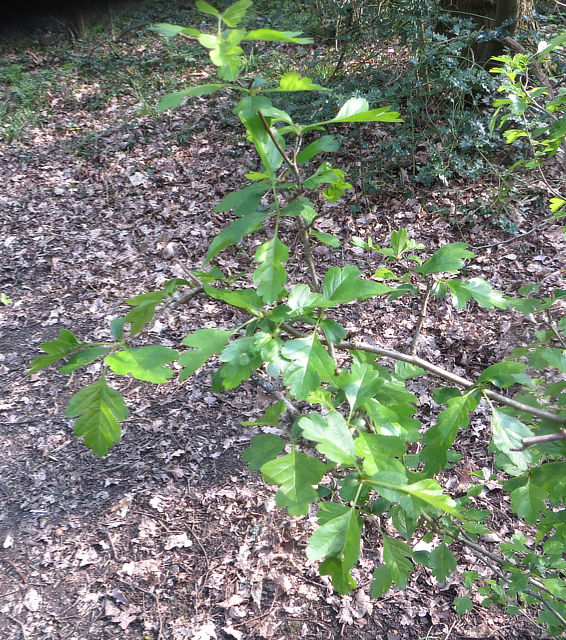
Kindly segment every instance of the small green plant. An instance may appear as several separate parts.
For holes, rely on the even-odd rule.
[[[46,106],[45,89],[51,79],[51,74],[33,74],[25,71],[21,65],[13,64],[0,69],[0,134],[9,142],[22,135],[27,127],[41,121],[40,110]]]
[[[562,165],[566,168],[566,88],[562,87],[557,80],[554,86],[542,71],[541,64],[553,54],[563,48],[566,41],[566,32],[556,37],[536,54],[520,53],[494,57],[493,60],[502,64],[491,69],[491,73],[498,75],[501,81],[498,91],[505,94],[505,98],[498,98],[494,103],[496,110],[491,121],[491,133],[498,126],[504,128],[503,135],[508,144],[520,139],[527,139],[533,156],[523,164],[530,169],[540,166],[545,159],[560,153]],[[533,76],[537,83],[533,83]]]
[[[96,455],[103,456],[121,439],[120,422],[129,417],[124,397],[110,384],[113,374],[161,384],[174,377],[173,362],[180,368],[179,381],[186,380],[213,357],[221,364],[212,376],[212,389],[219,394],[251,379],[278,398],[257,421],[242,423],[259,429],[243,456],[248,466],[277,488],[276,504],[295,517],[317,508],[319,528],[311,535],[306,552],[341,594],[356,587],[355,568],[362,551],[360,534],[369,523],[382,550],[382,563],[375,569],[371,592],[378,598],[393,586],[406,587],[416,563],[428,568],[439,581],[445,581],[458,565],[454,552],[462,544],[490,567],[493,578],[483,579],[474,571],[466,573],[463,585],[482,594],[485,603],[503,604],[511,613],[536,602],[540,604],[540,621],[554,636],[566,630],[566,590],[564,583],[566,468],[566,381],[547,382],[543,369],[566,372],[566,321],[555,308],[566,292],[558,289],[551,297],[535,298],[536,286],[523,287],[516,298],[508,298],[480,277],[467,277],[465,268],[474,255],[465,243],[452,243],[431,252],[404,229],[392,232],[388,242],[357,238],[354,244],[383,258],[380,267],[367,278],[354,264],[334,265],[320,275],[311,250],[315,242],[338,248],[341,239],[317,229],[319,200],[334,203],[351,187],[344,172],[330,161],[339,143],[326,127],[400,122],[399,114],[387,106],[371,110],[365,98],[349,98],[332,117],[304,124],[274,105],[270,97],[287,93],[325,91],[309,78],[291,70],[272,83],[243,75],[242,44],[255,41],[309,44],[298,32],[238,28],[252,2],[240,0],[221,12],[203,0],[197,0],[196,8],[217,20],[212,33],[170,24],[155,24],[154,30],[167,36],[184,34],[207,48],[219,80],[167,94],[158,102],[158,110],[174,109],[186,99],[226,90],[236,97],[234,110],[258,156],[258,167],[246,174],[249,184],[225,197],[214,211],[233,212],[233,219],[211,242],[200,270],[126,301],[132,309],[111,321],[109,340],[87,344],[63,327],[56,339],[42,343],[43,354],[31,363],[30,374],[64,360],[58,371],[68,375],[100,358],[103,363],[101,377],[72,396],[65,415],[76,420],[74,431]],[[547,318],[548,330],[538,334],[535,344],[515,350],[506,361],[492,364],[475,380],[468,380],[418,356],[419,340],[427,309],[434,299],[446,298],[459,310],[473,303],[487,309],[513,309]],[[491,414],[491,449],[515,514],[538,532],[531,543],[519,534],[500,544],[497,553],[485,548],[478,537],[490,532],[483,522],[489,514],[474,502],[486,479],[474,470],[477,480],[461,498],[449,495],[439,482],[443,471],[461,458],[453,446],[483,399]],[[410,350],[401,352],[351,339],[339,320],[341,306],[383,296],[401,306],[407,298],[421,302]],[[184,300],[203,295],[235,309],[241,319],[235,326],[197,329],[183,339],[184,350],[140,343],[156,314],[179,302],[179,288]],[[429,373],[445,383],[433,392],[436,403],[444,406],[433,425],[423,425],[416,415],[415,397],[406,382]],[[259,240],[248,272],[230,278],[213,262],[220,253],[252,238]],[[458,614],[475,606],[469,597],[459,597],[453,601]],[[285,242],[289,225],[301,239],[300,250]],[[414,549],[415,538],[428,540],[430,550]],[[305,265],[308,282],[290,278]]]

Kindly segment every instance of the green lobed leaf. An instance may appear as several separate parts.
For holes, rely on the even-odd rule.
[[[307,284],[297,284],[290,290],[287,303],[294,315],[301,315],[320,307],[331,306],[326,302],[321,294],[312,292]]]
[[[467,250],[468,243],[457,242],[449,244],[442,247],[438,250],[426,261],[420,266],[415,269],[416,273],[429,274],[443,272],[456,272],[464,267],[464,259],[471,258],[476,254]]]
[[[246,236],[260,228],[263,221],[268,215],[260,212],[253,212],[238,219],[226,227],[214,238],[209,247],[205,259],[206,264],[227,247],[238,243]]]
[[[304,438],[318,442],[316,449],[329,460],[336,463],[355,467],[354,442],[347,424],[342,416],[336,412],[331,412],[324,416],[316,413],[311,413],[302,417],[297,421]]]
[[[129,305],[135,305],[134,309],[130,310],[125,317],[125,321],[131,323],[130,332],[132,336],[140,332],[142,328],[152,320],[154,316],[156,308],[163,300],[165,296],[164,291],[155,291],[138,295],[125,301]]]
[[[387,405],[373,398],[365,403],[364,408],[367,412],[373,423],[377,433],[386,436],[402,436],[407,440],[413,442],[418,438],[419,434],[420,423],[417,419],[413,418],[416,409],[409,401],[393,402]],[[379,395],[383,400],[383,392],[386,392],[386,387],[382,385]]]
[[[517,449],[522,449],[522,438],[527,437],[531,437],[532,433],[528,427],[515,418],[493,408],[492,417],[493,444],[496,449],[507,457],[517,469],[523,471],[527,470],[532,460],[532,455],[528,450],[520,451]]]
[[[373,281],[360,279],[361,272],[355,265],[347,264],[342,269],[338,266],[330,268],[325,275],[323,282],[323,295],[327,300],[337,304],[343,304],[356,300],[363,300],[392,291],[393,289],[387,285]]]
[[[322,504],[319,519],[320,527],[311,535],[306,551],[307,557],[314,561],[326,558],[332,561],[323,563],[320,569],[322,574],[331,574],[333,585],[339,593],[345,594],[355,583],[350,575],[350,571],[359,559],[360,549],[360,520],[357,510],[353,507],[332,503]]]
[[[365,432],[360,432],[358,436],[355,440],[355,455],[362,459],[364,472],[371,476],[383,471],[393,471],[397,473],[404,473],[404,466],[398,458],[405,455],[407,448],[403,437],[387,436]]]
[[[542,369],[551,366],[565,373],[566,373],[566,349],[552,348],[539,348],[529,354],[529,364],[538,369]]]
[[[284,371],[284,383],[290,387],[290,392],[297,400],[305,400],[310,392],[315,390],[322,381],[330,381],[335,369],[335,362],[322,345],[314,333],[310,336],[289,341],[282,349],[282,356],[292,362]]]
[[[504,309],[514,305],[504,297],[502,293],[492,287],[490,283],[478,277],[466,281],[462,281],[457,279],[449,281],[446,284],[450,292],[453,304],[456,308],[461,309],[473,298],[481,307],[489,309],[496,308]]]
[[[65,415],[70,418],[76,418],[74,430],[74,435],[78,437],[84,436],[84,444],[92,449],[93,453],[98,456],[104,456],[112,446],[120,441],[121,433],[119,421],[128,418],[128,410],[120,393],[107,385],[103,375],[101,378],[87,387],[80,390],[72,396],[66,410]]]
[[[464,614],[473,610],[473,601],[468,597],[455,597],[453,601],[454,607],[457,613],[460,615]]]
[[[504,361],[490,366],[486,368],[478,379],[478,382],[491,382],[495,385],[501,388],[507,388],[515,384],[520,384],[527,385],[532,383],[531,377],[524,373],[526,365],[522,363],[510,361]]]
[[[222,83],[214,83],[210,84],[200,85],[183,90],[170,93],[165,95],[160,98],[156,106],[156,110],[160,112],[179,107],[183,102],[186,97],[198,97],[211,94],[225,87],[226,85]]]
[[[317,500],[319,496],[312,486],[318,484],[327,470],[326,465],[320,461],[294,449],[291,453],[265,463],[261,468],[261,473],[267,483],[281,485],[276,495],[276,503],[279,507],[287,509],[289,514],[293,516],[305,515],[308,511],[309,504]]]
[[[378,599],[386,593],[391,587],[393,583],[392,570],[388,565],[384,565],[377,568],[373,573],[373,580],[370,586],[371,594],[373,598]]]
[[[335,378],[335,383],[344,393],[352,411],[362,406],[371,398],[375,396],[382,383],[379,372],[373,367],[367,364],[354,364],[350,371],[343,371],[340,375]]]
[[[105,364],[114,372],[120,375],[130,374],[135,378],[139,380],[155,383],[165,383],[173,376],[174,372],[170,369],[164,366],[172,362],[177,359],[179,353],[175,350],[161,345],[153,345],[132,349],[127,349],[108,355],[105,359]]]
[[[74,333],[62,327],[57,338],[53,340],[47,341],[41,344],[41,348],[47,355],[36,357],[30,364],[29,376],[67,356],[74,352],[80,345]]]
[[[343,326],[337,322],[329,318],[325,318],[320,322],[320,326],[323,331],[327,341],[333,344],[337,344],[347,337],[347,333]]]
[[[262,298],[265,303],[270,304],[279,298],[287,281],[287,274],[282,263],[286,263],[289,258],[289,250],[287,246],[279,240],[278,236],[275,236],[257,248],[254,258],[260,264],[253,273],[253,281],[258,283],[257,293]]]
[[[412,556],[412,551],[407,544],[399,540],[382,535],[383,549],[383,561],[390,571],[391,581],[401,588],[405,588],[413,570],[413,564],[410,559]]]
[[[59,369],[59,372],[66,374],[71,373],[83,366],[92,362],[101,356],[107,354],[112,347],[94,346],[83,349],[71,357],[64,366]]]
[[[250,446],[244,450],[242,457],[243,461],[248,463],[248,468],[255,471],[260,470],[263,465],[268,462],[275,459],[280,454],[284,447],[285,443],[282,438],[273,434],[258,434],[252,438]]]
[[[544,500],[548,498],[548,492],[543,488],[534,484],[529,480],[525,485],[516,489],[510,493],[511,502],[513,511],[521,518],[530,524],[535,524],[540,517],[542,513],[546,511],[546,505]]]
[[[183,339],[182,343],[192,349],[181,354],[178,361],[184,368],[179,375],[179,381],[183,381],[196,372],[211,356],[219,354],[224,348],[226,344],[234,332],[215,329],[200,329],[193,333],[188,335]]]
[[[431,552],[431,558],[433,574],[440,582],[444,582],[456,569],[457,565],[455,557],[445,543],[442,543]]]
[[[243,381],[249,379],[252,369],[256,369],[261,365],[262,361],[261,357],[257,350],[254,336],[250,336],[237,339],[226,346],[218,358],[225,363],[212,377],[212,386],[214,391],[220,391],[235,388]]]

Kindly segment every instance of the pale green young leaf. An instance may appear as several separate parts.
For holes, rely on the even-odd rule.
[[[80,390],[72,396],[66,410],[65,415],[70,418],[76,418],[74,430],[74,435],[78,437],[84,436],[85,445],[92,449],[93,453],[98,456],[104,456],[112,446],[120,441],[121,435],[121,429],[118,421],[125,420],[128,416],[128,410],[120,393],[107,385],[103,375],[101,378],[87,387]]]
[[[423,439],[424,444],[437,440],[447,446],[451,446],[459,430],[468,426],[470,419],[470,414],[477,408],[478,402],[478,394],[474,391],[470,391],[462,395],[458,395],[447,400],[446,402],[447,408],[438,415],[436,424],[427,431]]]
[[[367,122],[402,122],[399,113],[391,110],[390,106],[370,110],[367,100],[363,98],[351,98],[343,105],[336,116],[329,120],[316,123],[303,127],[303,131],[308,131],[330,123]]]
[[[205,263],[209,262],[213,258],[227,247],[238,243],[246,236],[261,228],[262,223],[268,214],[257,212],[252,212],[238,219],[226,227],[214,238],[209,247],[205,259]]]
[[[258,434],[252,438],[250,445],[242,454],[243,461],[247,463],[249,469],[256,471],[260,470],[263,465],[268,462],[275,459],[281,452],[285,445],[283,439],[276,435],[272,434]]]
[[[219,204],[214,207],[214,212],[221,212],[233,209],[234,215],[238,217],[257,212],[262,196],[270,189],[270,185],[265,182],[258,182],[247,186],[240,190],[229,194],[223,198]]]
[[[284,74],[280,79],[280,83],[278,88],[271,90],[274,91],[279,91],[283,92],[290,91],[303,91],[320,90],[324,91],[329,90],[324,87],[316,84],[308,77],[301,77],[299,73],[294,71],[292,71]]]
[[[478,379],[478,383],[491,382],[495,385],[501,388],[507,388],[515,384],[529,385],[533,380],[525,373],[526,365],[520,362],[508,361],[504,361],[490,366],[486,368]]]
[[[335,368],[335,362],[321,344],[316,335],[310,336],[289,341],[282,350],[282,356],[292,362],[284,371],[284,383],[290,387],[291,394],[298,400],[305,400],[310,392],[315,390],[319,386],[321,381],[327,381],[331,379]]]
[[[105,364],[114,372],[120,375],[125,375],[130,374],[135,378],[139,380],[155,383],[165,383],[172,377],[174,372],[170,369],[164,366],[172,362],[177,359],[179,353],[175,350],[161,345],[154,345],[131,349],[127,349],[108,355],[105,359]]]
[[[59,372],[65,374],[71,373],[83,366],[92,362],[101,356],[107,354],[112,347],[94,346],[92,347],[88,347],[75,354],[68,360],[66,364],[59,369]]]
[[[543,488],[534,484],[529,480],[525,485],[516,489],[510,493],[511,502],[513,511],[521,518],[530,524],[535,524],[540,517],[542,513],[546,511],[546,506],[544,500],[548,498],[548,492]]]
[[[47,354],[36,358],[30,363],[29,376],[67,356],[74,352],[80,345],[75,335],[69,330],[62,328],[57,338],[53,340],[47,341],[41,344],[41,349]]]
[[[160,98],[156,106],[156,110],[160,112],[179,107],[186,97],[197,97],[214,93],[227,85],[220,83],[212,84],[200,85],[183,90],[166,94]]]
[[[340,375],[335,378],[335,382],[338,387],[343,390],[352,411],[364,405],[370,398],[374,397],[377,391],[382,384],[379,372],[369,364],[354,364],[350,371],[344,370]]]
[[[382,539],[383,545],[383,561],[390,571],[391,581],[401,588],[405,588],[413,570],[413,564],[410,559],[412,556],[412,551],[407,544],[399,540],[383,535]]]
[[[426,261],[420,266],[415,269],[416,273],[429,274],[443,272],[456,272],[464,267],[464,259],[470,258],[474,257],[474,253],[466,249],[467,243],[458,242],[449,244],[442,247],[438,250]]]
[[[284,32],[266,28],[262,28],[249,31],[244,38],[247,40],[256,40],[278,42],[291,42],[297,44],[310,44],[313,42],[312,38],[299,37],[302,32],[294,32],[288,31]]]
[[[433,574],[440,582],[444,582],[456,569],[457,565],[455,557],[445,543],[442,543],[431,552],[431,558]]]
[[[261,300],[254,289],[237,289],[233,290],[225,289],[219,289],[204,283],[204,289],[206,294],[215,299],[221,300],[231,305],[245,309],[249,311],[256,311],[261,309],[263,304]]]
[[[178,361],[184,368],[179,375],[179,382],[183,381],[193,374],[212,356],[221,352],[234,332],[215,329],[200,329],[193,333],[186,336],[182,341],[184,345],[193,348],[185,352],[180,355]]]
[[[328,152],[330,153],[336,151],[339,147],[338,141],[331,135],[324,135],[303,149],[297,156],[297,162],[300,164],[309,161],[316,155],[323,152]]]
[[[314,174],[305,179],[303,184],[306,189],[317,189],[322,184],[326,184],[343,181],[345,174],[341,169],[333,168],[328,162],[324,161],[319,165]]]
[[[526,471],[532,461],[532,455],[530,451],[526,450],[517,450],[523,448],[522,439],[533,435],[530,429],[524,424],[515,418],[504,413],[494,408],[492,412],[492,416],[493,444],[497,451],[503,454],[521,471]]]
[[[317,501],[318,495],[313,486],[319,483],[328,468],[324,463],[303,453],[295,451],[266,463],[261,467],[261,473],[267,483],[281,485],[276,495],[276,503],[279,507],[287,509],[290,515],[297,516],[307,514],[310,503]]]
[[[253,274],[253,281],[258,284],[257,293],[262,298],[265,303],[270,304],[279,298],[284,285],[287,281],[287,274],[283,265],[289,258],[289,251],[287,246],[279,240],[278,236],[275,236],[264,243],[257,248],[254,258],[256,262],[260,263]]]
[[[356,300],[363,300],[392,291],[393,289],[387,285],[373,281],[360,279],[361,272],[357,266],[349,264],[343,268],[337,267],[331,267],[327,272],[323,281],[323,295],[327,300],[337,304],[343,304]]]
[[[216,17],[220,17],[219,11],[213,6],[204,0],[196,0],[195,5],[198,10],[202,12]]]
[[[316,449],[329,460],[338,464],[355,466],[354,442],[348,427],[343,417],[338,412],[331,412],[324,416],[316,413],[312,413],[301,417],[298,421],[303,437],[318,443]]]
[[[242,20],[244,18],[248,8],[253,4],[252,0],[237,0],[222,13],[220,17],[226,25],[232,28],[236,27]]]

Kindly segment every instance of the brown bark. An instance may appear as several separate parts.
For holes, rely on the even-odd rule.
[[[505,24],[506,34],[513,35],[517,30],[522,28],[526,16],[528,16],[533,8],[534,0],[439,0],[442,7],[458,15],[468,16],[474,20],[480,29],[493,30]],[[476,59],[483,64],[493,56],[502,54],[504,45],[500,42],[490,41],[475,49]]]

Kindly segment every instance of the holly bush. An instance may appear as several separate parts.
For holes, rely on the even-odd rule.
[[[203,0],[196,1],[197,9],[217,19],[217,29],[211,33],[169,24],[153,25],[159,34],[192,38],[206,48],[219,80],[166,95],[157,104],[160,111],[178,107],[184,99],[224,91],[235,97],[234,111],[258,157],[258,170],[246,174],[249,184],[225,197],[213,210],[234,215],[209,246],[201,269],[129,299],[130,311],[110,322],[108,342],[84,343],[66,328],[41,346],[45,353],[31,363],[30,374],[57,362],[62,374],[71,374],[100,358],[103,364],[99,379],[72,395],[65,414],[75,420],[74,432],[99,457],[121,440],[120,422],[129,418],[125,400],[109,381],[108,372],[157,384],[189,378],[212,357],[221,363],[212,377],[212,389],[219,394],[252,379],[277,400],[257,421],[242,424],[270,428],[257,434],[243,454],[246,463],[277,489],[276,504],[295,518],[316,510],[319,527],[312,533],[306,553],[332,581],[335,590],[343,594],[357,586],[352,573],[361,553],[361,535],[365,526],[379,539],[383,561],[375,569],[371,592],[378,598],[393,586],[405,588],[417,563],[426,566],[442,582],[458,567],[454,551],[464,546],[492,569],[488,580],[469,570],[462,581],[483,605],[502,604],[512,611],[538,603],[541,623],[555,636],[566,628],[566,602],[564,546],[566,535],[566,429],[566,382],[559,372],[566,372],[566,317],[559,315],[564,289],[542,298],[533,284],[521,288],[517,297],[505,296],[484,279],[464,275],[475,254],[462,241],[446,245],[431,253],[404,229],[393,230],[388,242],[354,238],[359,250],[375,253],[383,259],[375,274],[363,274],[355,264],[334,265],[321,274],[311,250],[313,242],[339,247],[339,237],[317,231],[313,223],[323,215],[321,202],[335,203],[352,185],[331,159],[339,144],[327,128],[358,123],[400,123],[400,115],[387,106],[370,109],[366,99],[351,98],[328,120],[303,124],[273,105],[271,98],[287,92],[324,91],[323,87],[291,70],[272,83],[242,73],[242,44],[255,41],[308,44],[300,33],[261,28],[248,31],[238,28],[252,2],[239,0],[221,12]],[[486,368],[476,380],[466,379],[419,357],[419,334],[432,299],[447,298],[458,310],[474,304],[497,313],[507,308],[544,318],[549,329],[536,334],[536,341]],[[398,301],[400,309],[417,299],[421,307],[410,349],[405,353],[351,338],[339,320],[341,306],[380,297]],[[232,328],[200,328],[184,337],[182,349],[142,344],[156,313],[197,296],[206,297],[238,310],[247,319]],[[442,473],[461,457],[453,447],[481,402],[491,413],[490,447],[498,473],[486,479],[481,471],[470,471],[477,481],[460,497],[453,496],[441,485]],[[521,531],[489,550],[480,538],[491,532],[484,522],[489,512],[479,508],[477,499],[488,480],[508,494],[516,517],[537,532],[531,541]],[[252,269],[229,277],[214,263],[216,256],[250,236],[259,239]],[[436,403],[444,407],[433,424],[423,424],[416,416],[416,397],[406,385],[424,374],[441,381],[433,392]],[[460,614],[474,607],[471,597],[458,597],[453,604]],[[285,243],[290,225],[301,240],[296,246]],[[416,538],[429,544],[415,547]]]

